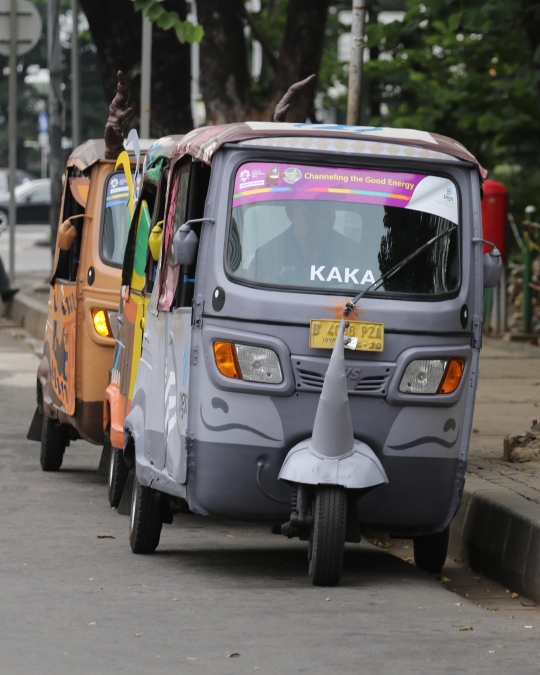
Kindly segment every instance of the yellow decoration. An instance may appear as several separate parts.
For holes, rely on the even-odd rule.
[[[133,217],[134,209],[134,189],[131,168],[130,160],[127,151],[122,151],[119,155],[117,159],[115,169],[123,168],[125,175],[128,189],[129,193],[129,201],[128,205],[131,217]]]
[[[153,260],[157,262],[158,260],[161,247],[162,237],[162,229],[163,221],[160,221],[155,225],[150,234],[148,242],[150,250]]]

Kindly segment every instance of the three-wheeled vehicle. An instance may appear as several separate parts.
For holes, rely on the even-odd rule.
[[[134,553],[151,553],[158,545],[162,526],[179,507],[197,514],[270,521],[274,532],[308,541],[309,575],[315,585],[335,585],[341,577],[344,542],[359,542],[361,528],[413,539],[416,565],[432,571],[440,570],[446,557],[449,526],[459,505],[464,482],[481,347],[483,285],[495,284],[501,262],[496,248],[482,257],[480,207],[483,170],[466,148],[446,137],[414,130],[326,125],[249,122],[194,130],[179,142],[170,163],[161,252],[142,337],[142,353],[130,410],[124,422],[124,459],[136,477],[125,486],[131,500],[130,543]]]
[[[140,149],[130,147],[130,155],[124,152],[123,121],[132,111],[128,108],[129,88],[123,75],[119,73],[118,93],[111,104],[104,139],[88,141],[74,150],[67,162],[48,308],[43,357],[38,367],[37,380],[37,408],[27,438],[41,442],[40,460],[43,471],[57,471],[61,466],[66,445],[80,437],[94,444],[103,444],[103,397],[112,363],[120,290],[120,276],[130,219],[129,196],[130,168],[135,171],[141,153],[151,145],[152,141],[140,141]],[[122,166],[116,166],[119,155],[124,160]]]
[[[145,325],[148,302],[153,288],[161,244],[169,161],[182,136],[171,136],[159,140],[146,152],[141,180],[142,184],[127,238],[123,263],[117,335],[109,385],[105,391],[103,410],[103,423],[105,440],[102,464],[108,468],[108,496],[111,507],[118,507],[128,474],[128,470],[123,459],[123,426],[125,417],[129,411],[141,353],[142,335]]]

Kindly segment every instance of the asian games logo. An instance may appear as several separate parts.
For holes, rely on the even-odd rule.
[[[239,177],[240,183],[244,183],[249,180],[249,179],[251,175],[249,170],[245,169],[240,172]]]

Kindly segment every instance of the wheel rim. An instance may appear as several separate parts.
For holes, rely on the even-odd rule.
[[[9,223],[8,222],[8,217],[6,213],[2,211],[0,211],[0,232],[4,231],[7,227]]]
[[[111,445],[110,450],[110,457],[109,468],[108,483],[110,489],[111,487],[113,482],[114,468],[115,454],[115,450]]]

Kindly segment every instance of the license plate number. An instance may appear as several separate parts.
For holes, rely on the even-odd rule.
[[[357,338],[355,350],[382,352],[384,348],[384,324],[359,321],[350,321],[348,327],[345,331],[345,335],[352,338]],[[309,346],[312,348],[320,348],[333,349],[337,335],[339,331],[340,321],[321,319],[323,320],[311,320],[310,325],[310,342]]]

